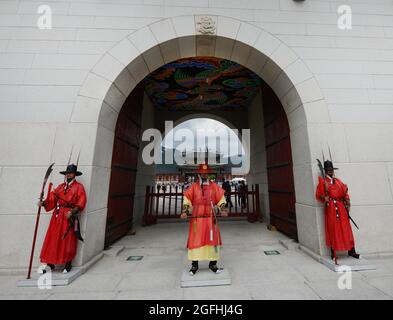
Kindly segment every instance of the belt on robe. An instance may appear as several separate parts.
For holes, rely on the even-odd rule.
[[[59,209],[62,208],[67,208],[72,209],[75,207],[71,205],[61,205],[57,204],[55,210],[56,219],[58,217]]]
[[[340,218],[338,210],[338,207],[336,205],[337,202],[344,202],[345,199],[343,198],[339,198],[337,199],[329,197],[329,200],[332,201],[333,201],[335,207],[336,219],[338,220]]]
[[[339,201],[340,202],[344,202],[345,199],[343,198],[339,198],[337,199],[329,197],[329,201],[334,201],[335,202]]]

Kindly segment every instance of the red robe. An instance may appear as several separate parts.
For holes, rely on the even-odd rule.
[[[207,216],[206,218],[202,218],[190,219],[189,233],[188,235],[187,248],[192,249],[199,248],[207,245],[212,246],[221,246],[222,244],[220,232],[218,224],[214,225],[212,217],[212,210],[211,201],[213,205],[217,205],[224,195],[225,191],[214,182],[209,181],[209,185],[202,185],[204,193],[202,196],[202,189],[199,182],[193,184],[184,192],[184,196],[192,203],[192,217]],[[210,240],[210,234],[212,228],[213,230],[213,240]]]
[[[336,251],[344,251],[352,249],[354,246],[354,239],[348,214],[343,201],[349,201],[350,197],[349,197],[347,185],[335,177],[333,184],[331,179],[327,177],[327,192],[330,199],[325,206],[325,223],[326,245]],[[316,192],[316,197],[319,202],[325,203],[324,199],[320,198],[325,196],[324,178],[320,177]]]
[[[74,259],[77,249],[77,238],[73,229],[71,228],[64,239],[62,239],[69,225],[69,221],[66,217],[66,213],[72,209],[65,206],[79,207],[80,211],[84,209],[87,201],[85,191],[83,185],[74,180],[70,185],[66,191],[65,189],[66,183],[61,184],[52,192],[48,196],[44,203],[44,207],[47,212],[54,209],[42,248],[40,258],[42,263],[53,264],[63,264]]]

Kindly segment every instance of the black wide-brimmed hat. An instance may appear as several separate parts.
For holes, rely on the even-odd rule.
[[[333,163],[329,160],[326,160],[324,163],[324,170],[337,170],[338,168],[333,167]]]
[[[77,170],[77,166],[75,164],[71,164],[69,165],[68,165],[65,171],[61,171],[60,174],[65,175],[69,173],[73,173],[77,176],[79,176],[83,174]]]

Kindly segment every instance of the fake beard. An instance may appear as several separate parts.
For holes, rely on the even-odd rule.
[[[72,178],[67,178],[66,180],[68,184],[74,179]]]
[[[201,181],[201,185],[202,184],[206,183],[207,179],[208,178],[203,178],[200,174],[199,176],[199,180]]]

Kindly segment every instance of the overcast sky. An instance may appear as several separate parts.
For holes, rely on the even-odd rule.
[[[220,139],[221,136],[221,141],[226,141],[220,151],[225,156],[229,156],[238,155],[239,153],[244,153],[240,140],[230,128],[221,122],[212,119],[204,118],[197,119],[192,119],[184,122],[175,127],[163,140],[163,145],[167,148],[172,148],[178,146],[181,142],[174,141],[169,138],[172,133],[176,138],[176,131],[178,135],[182,135],[183,129],[188,129],[192,131],[193,135],[203,143],[187,143],[187,150],[204,150],[207,146],[210,152],[219,152],[218,142],[214,146],[214,143],[208,143],[209,139]],[[206,137],[204,144],[203,142],[203,137]]]

